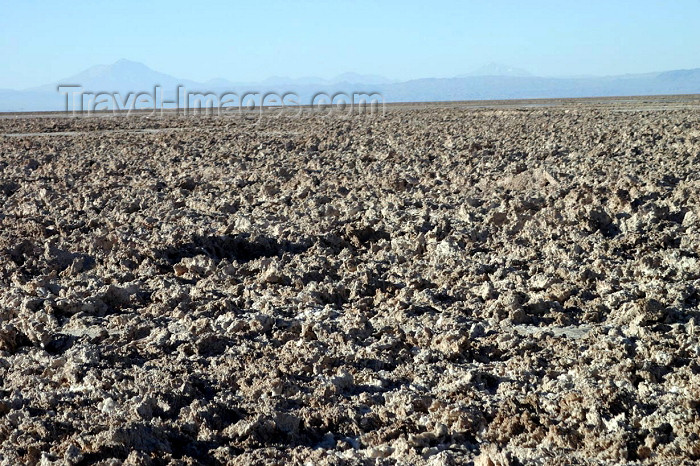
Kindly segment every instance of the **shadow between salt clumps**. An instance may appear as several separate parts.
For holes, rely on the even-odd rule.
[[[285,253],[298,254],[305,252],[312,246],[313,242],[293,242],[285,240],[280,241],[273,237],[262,235],[253,236],[248,233],[242,233],[234,235],[222,235],[216,236],[194,235],[189,241],[160,250],[156,255],[165,259],[172,264],[179,262],[184,258],[190,258],[200,255],[204,255],[214,260],[217,264],[223,260],[235,260],[241,262],[246,262],[265,257],[277,257]]]

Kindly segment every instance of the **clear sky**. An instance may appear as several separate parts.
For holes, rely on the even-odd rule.
[[[253,81],[276,75],[293,77],[310,76],[330,77],[347,71],[381,75],[391,78],[445,77],[463,74],[490,62],[502,63],[545,76],[618,74],[700,67],[700,0],[647,1],[519,1],[501,0],[457,1],[447,0],[415,1],[411,0],[259,1],[132,1],[77,1],[0,0],[0,88],[23,88],[53,82],[96,64],[108,64],[123,58],[142,62],[154,69],[181,78],[200,80],[221,77],[236,81]]]

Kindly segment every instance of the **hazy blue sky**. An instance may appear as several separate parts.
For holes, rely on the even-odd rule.
[[[55,81],[96,64],[107,64],[122,58],[140,61],[157,70],[183,78],[199,80],[222,77],[237,81],[262,79],[273,75],[330,77],[348,71],[377,74],[399,79],[462,74],[492,61],[526,69],[538,75],[618,74],[700,67],[700,0],[648,1],[531,1],[527,2],[499,0],[481,1],[299,1],[131,1],[72,1],[0,0],[0,88],[23,88]]]

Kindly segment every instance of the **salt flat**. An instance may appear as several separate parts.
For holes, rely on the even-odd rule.
[[[291,462],[321,464],[526,464],[691,463],[700,459],[700,346],[698,338],[700,284],[700,100],[695,96],[389,105],[383,115],[325,115],[307,108],[299,118],[237,113],[220,117],[164,115],[70,117],[59,114],[5,114],[0,120],[0,459],[7,464],[34,464],[42,460],[84,465],[112,458],[130,464],[234,464]]]

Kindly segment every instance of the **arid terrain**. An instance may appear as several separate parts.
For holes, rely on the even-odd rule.
[[[328,116],[309,110],[297,118],[234,114],[226,117],[7,115],[0,117],[0,463],[4,465],[291,464],[476,464],[482,466],[529,464],[696,464],[700,451],[700,97],[387,106],[385,115]]]

